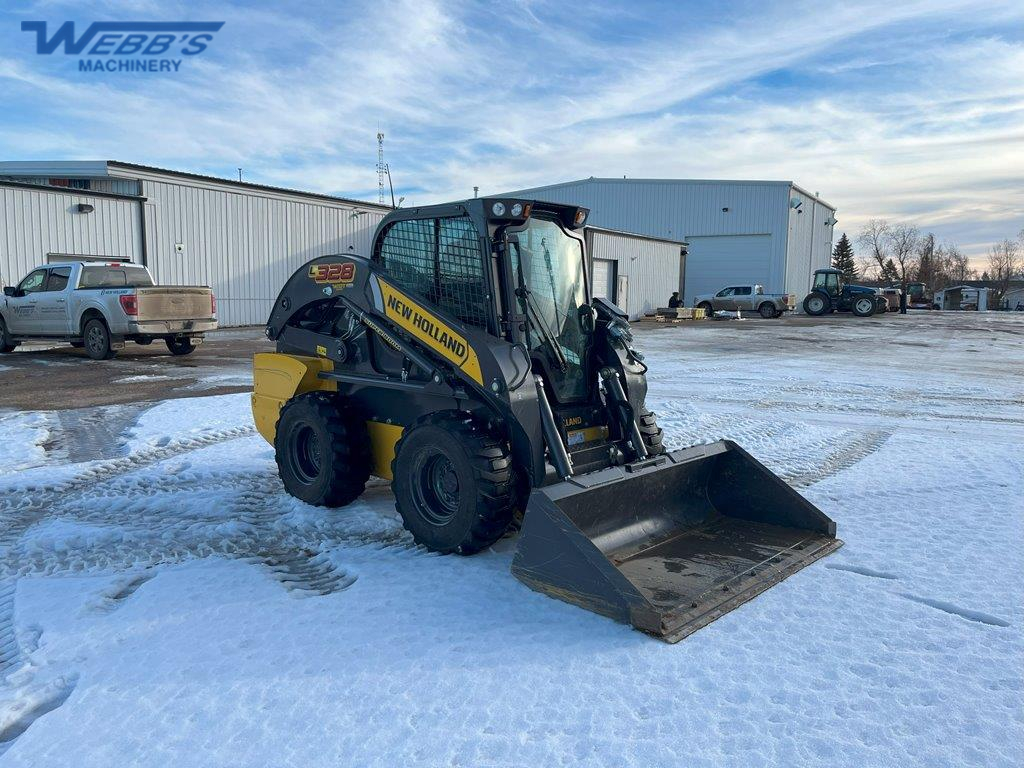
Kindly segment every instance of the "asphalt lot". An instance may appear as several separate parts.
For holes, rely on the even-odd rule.
[[[251,389],[251,358],[255,352],[274,350],[274,345],[264,338],[262,326],[219,330],[207,335],[205,343],[189,356],[174,358],[160,341],[146,347],[129,343],[112,361],[92,361],[82,350],[64,346],[28,344],[0,357],[0,410],[60,410],[242,392]],[[1024,313],[966,313],[917,311],[902,315],[894,313],[863,319],[844,314],[817,318],[792,314],[768,321],[755,316],[738,320],[683,321],[671,324],[645,320],[633,323],[638,349],[644,349],[646,339],[678,338],[680,353],[714,350],[724,354],[743,354],[749,344],[774,348],[780,357],[814,357],[875,352],[879,358],[895,355],[915,355],[924,344],[915,338],[918,332],[932,329],[976,344],[979,354],[991,342],[1014,336],[1024,339]],[[979,355],[978,365],[1000,366],[1001,362]],[[737,339],[750,333],[752,338]]]
[[[112,361],[90,360],[83,350],[64,345],[26,344],[0,357],[0,409],[27,410],[59,410],[241,392],[251,390],[251,360],[254,352],[274,350],[273,344],[264,338],[262,327],[222,329],[208,334],[205,342],[191,355],[174,357],[160,341],[146,346],[128,343]]]

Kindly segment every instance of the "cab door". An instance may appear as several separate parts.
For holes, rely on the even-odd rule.
[[[37,308],[39,323],[39,333],[43,335],[62,336],[69,334],[68,301],[69,284],[71,276],[71,266],[50,268],[45,290],[39,293]]]
[[[726,311],[732,311],[736,309],[735,298],[735,287],[727,287],[718,292],[712,299],[712,304],[715,311],[725,310]]]
[[[740,286],[735,288],[734,301],[736,310],[752,310],[752,290],[751,286]]]
[[[13,296],[5,296],[7,308],[5,318],[10,332],[14,335],[35,335],[39,333],[40,324],[38,308],[38,302],[39,294],[45,289],[48,271],[45,267],[33,271],[28,275],[17,285]]]

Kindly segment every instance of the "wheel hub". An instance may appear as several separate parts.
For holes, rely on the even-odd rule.
[[[440,454],[426,457],[418,463],[417,481],[414,485],[414,496],[421,515],[431,524],[440,526],[451,522],[459,509],[460,493],[459,479],[452,461],[447,457]]]
[[[318,436],[311,427],[307,426],[299,430],[296,436],[295,452],[297,473],[307,482],[315,480],[320,474],[322,463],[322,449]]]

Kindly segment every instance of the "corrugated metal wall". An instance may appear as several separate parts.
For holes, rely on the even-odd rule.
[[[786,289],[797,296],[798,308],[802,311],[801,301],[809,291],[814,270],[829,266],[831,257],[834,214],[829,208],[794,188],[790,196],[804,203],[797,209],[789,207],[789,234],[787,254]]]
[[[587,229],[588,252],[591,259],[603,259],[615,261],[617,276],[628,275],[627,307],[623,307],[632,320],[666,305],[671,292],[679,290],[681,261],[680,244],[632,236],[626,233],[616,233]]]
[[[82,193],[70,193],[0,185],[0,203],[4,212],[0,216],[0,282],[9,285],[15,284],[34,267],[47,262],[50,253],[128,258],[138,262],[141,251],[141,226],[137,201],[109,198]],[[91,213],[79,213],[76,206],[84,202],[95,207]]]
[[[330,201],[188,179],[125,170],[142,179],[142,194],[147,198],[146,209],[148,264],[157,282],[171,284],[209,284],[217,297],[220,324],[233,326],[265,323],[280,289],[296,268],[316,256],[348,252],[367,255],[374,229],[385,213],[376,206]]]
[[[763,268],[753,277],[733,277],[732,282],[762,281],[767,292],[792,292],[802,297],[808,290],[812,270],[827,264],[831,246],[831,228],[824,223],[833,214],[828,207],[799,192],[787,181],[710,181],[623,179],[589,179],[564,184],[528,189],[508,194],[587,206],[592,210],[588,222],[595,226],[678,240],[722,236],[769,236],[770,246]],[[718,277],[702,275],[697,263],[688,264],[684,297],[692,298],[693,290]],[[789,203],[793,194],[806,200],[801,214],[793,213]]]
[[[767,285],[770,281],[769,266],[773,244],[771,235],[720,235],[707,237],[692,237],[688,239],[689,250],[687,256],[688,275],[684,297],[688,306],[696,306],[695,297],[702,294],[716,293],[723,288],[731,285],[754,284]]]

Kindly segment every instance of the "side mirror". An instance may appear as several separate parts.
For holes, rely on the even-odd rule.
[[[3,290],[5,296],[12,297],[17,297],[17,288],[13,286],[5,286]]]
[[[582,332],[588,335],[592,334],[596,328],[596,323],[597,313],[593,306],[589,305],[584,305],[579,308],[579,319]]]

